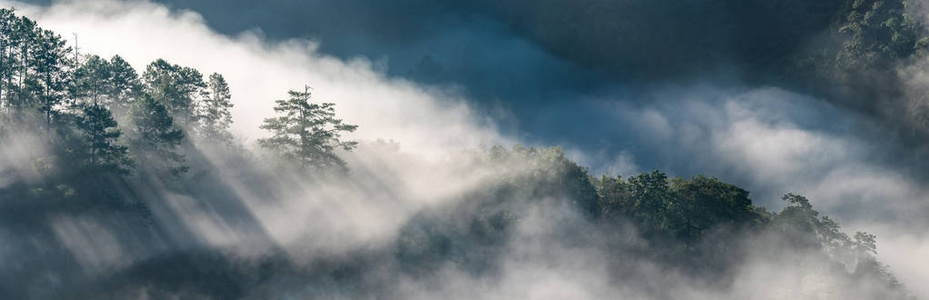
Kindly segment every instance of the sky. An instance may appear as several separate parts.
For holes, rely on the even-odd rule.
[[[196,13],[210,29],[227,36],[254,34],[267,43],[297,39],[312,41],[316,53],[344,61],[363,61],[381,76],[451,93],[496,133],[518,143],[544,146],[561,145],[596,174],[612,172],[623,176],[658,168],[679,177],[707,173],[749,188],[760,202],[776,205],[778,196],[788,191],[823,194],[839,213],[860,214],[847,198],[864,192],[819,187],[842,176],[900,176],[896,181],[921,180],[920,143],[898,138],[888,124],[895,122],[849,103],[808,94],[785,81],[763,79],[777,75],[771,69],[800,49],[811,47],[827,28],[829,20],[816,13],[837,1],[779,3],[764,1],[657,3],[650,1],[389,1],[204,1],[156,0],[170,9]],[[923,223],[924,217],[902,222]]]
[[[672,5],[659,1],[425,1],[419,0],[269,1],[109,1],[1,1],[72,41],[75,33],[80,51],[104,56],[121,55],[139,70],[156,58],[225,75],[232,88],[236,133],[247,142],[263,136],[257,125],[271,113],[272,100],[284,97],[287,90],[311,85],[317,98],[336,103],[346,122],[361,125],[353,137],[365,141],[394,140],[405,151],[439,158],[439,153],[493,144],[565,147],[568,155],[597,174],[630,175],[659,168],[673,176],[713,175],[751,191],[754,202],[776,208],[783,193],[795,192],[808,196],[815,207],[850,229],[875,232],[879,239],[879,256],[916,294],[929,297],[929,289],[919,284],[929,276],[929,235],[919,228],[929,227],[929,202],[921,139],[899,136],[893,129],[896,121],[849,102],[812,95],[775,76],[778,63],[814,44],[829,24],[811,12],[831,1],[801,1],[801,7],[762,1],[690,1]]]

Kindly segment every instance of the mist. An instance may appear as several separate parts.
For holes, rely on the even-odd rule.
[[[787,206],[779,197],[791,191],[808,196],[815,209],[838,220],[845,232],[868,231],[878,235],[877,257],[914,297],[927,298],[929,291],[921,284],[929,274],[929,236],[922,232],[929,219],[929,192],[925,188],[919,142],[910,143],[885,116],[877,118],[852,104],[774,81],[735,80],[732,70],[790,56],[754,57],[755,50],[731,47],[725,41],[759,32],[714,32],[711,45],[689,53],[682,47],[656,54],[632,49],[610,58],[597,46],[570,48],[597,40],[586,36],[570,44],[541,20],[554,16],[501,7],[481,8],[464,4],[427,6],[428,19],[388,27],[379,16],[352,26],[352,18],[325,21],[346,24],[344,31],[320,24],[238,27],[209,19],[212,14],[145,1],[63,1],[40,5],[0,1],[65,38],[80,54],[120,55],[140,73],[156,58],[224,76],[232,89],[233,133],[242,149],[232,150],[196,140],[184,146],[191,169],[188,179],[177,181],[139,173],[117,192],[147,210],[151,219],[140,220],[133,210],[92,209],[69,213],[64,202],[29,204],[22,195],[9,193],[0,225],[0,297],[15,299],[111,298],[116,299],[431,298],[630,299],[879,299],[895,292],[869,278],[850,276],[859,266],[813,249],[793,246],[770,228],[746,233],[725,226],[705,235],[699,248],[722,243],[730,257],[712,257],[710,266],[690,267],[697,255],[682,262],[646,250],[663,246],[627,222],[605,224],[588,216],[582,198],[558,176],[581,169],[593,176],[632,176],[659,168],[675,178],[707,174],[749,190],[754,204],[775,212]],[[309,84],[315,100],[335,103],[339,118],[360,128],[345,137],[361,142],[353,152],[339,151],[350,172],[339,176],[307,175],[273,162],[256,141],[269,135],[258,127],[273,114],[274,101]],[[0,146],[0,187],[6,191],[46,180],[33,166],[46,152],[40,138],[14,128]],[[922,67],[899,68],[911,94],[921,93]],[[806,34],[790,41],[797,49],[818,38],[825,25],[810,23]],[[384,26],[392,38],[380,44],[366,38],[370,27]],[[656,69],[653,55],[673,58]],[[468,51],[453,52],[461,40],[471,45]],[[646,8],[654,16],[676,12]],[[510,154],[494,156],[498,144]],[[512,10],[508,22],[495,17]],[[524,154],[519,145],[539,147]],[[352,32],[363,38],[335,38]],[[603,30],[623,34],[624,26]],[[644,50],[656,42],[643,37]],[[684,45],[699,45],[698,41],[682,39]],[[663,33],[687,35],[665,27]],[[686,20],[704,27],[725,27]],[[259,9],[256,14],[282,15]],[[414,54],[397,54],[408,47]]]

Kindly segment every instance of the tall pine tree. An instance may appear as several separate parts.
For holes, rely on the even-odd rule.
[[[203,81],[203,76],[196,69],[171,64],[161,58],[149,64],[143,76],[143,80],[145,84],[146,92],[164,105],[173,117],[182,121],[184,126],[191,127],[196,120],[195,115],[197,100],[201,96],[206,85]]]
[[[175,174],[187,173],[188,167],[184,165],[185,159],[184,155],[179,153],[178,149],[185,136],[182,130],[175,126],[173,117],[168,112],[166,107],[149,95],[143,94],[133,107],[132,115],[134,124],[133,135],[131,139],[131,146],[139,159],[139,163]]]
[[[117,128],[117,124],[108,108],[98,104],[91,104],[83,107],[82,112],[76,119],[76,124],[81,134],[82,140],[80,151],[78,158],[84,168],[92,173],[127,174],[131,172],[132,160],[129,156],[128,147],[120,144],[118,140],[122,134],[121,130]]]
[[[208,96],[203,99],[201,114],[199,118],[199,132],[200,136],[209,141],[224,143],[228,143],[232,141],[232,136],[229,132],[232,122],[232,116],[230,110],[233,106],[230,100],[231,96],[229,87],[222,75],[214,72],[209,78],[208,87]]]
[[[72,97],[83,100],[83,102],[98,105],[104,105],[111,108],[109,104],[110,100],[106,95],[111,83],[111,67],[108,61],[96,55],[90,55],[85,58],[75,70],[73,75],[74,77],[72,88]]]
[[[39,112],[43,115],[46,132],[50,134],[52,129],[53,123],[59,114],[64,101],[67,97],[67,91],[71,78],[69,55],[71,50],[59,36],[48,30],[37,29],[36,37],[36,50],[32,61],[35,79],[34,83],[38,92],[39,106]]]
[[[357,125],[344,124],[341,119],[335,119],[334,103],[324,103],[318,104],[309,101],[312,95],[307,85],[303,92],[288,91],[290,98],[285,100],[276,100],[277,106],[273,109],[281,116],[265,119],[260,128],[271,131],[273,135],[268,138],[259,139],[259,145],[267,149],[273,150],[285,157],[298,163],[303,167],[327,168],[336,167],[345,169],[345,162],[333,152],[339,148],[349,151],[356,147],[357,141],[340,141],[341,133],[346,132],[352,132],[357,129]]]
[[[120,56],[116,55],[111,58],[109,63],[110,71],[110,84],[108,87],[107,94],[112,101],[111,108],[118,115],[128,111],[134,100],[138,98],[142,91],[142,87],[139,76],[133,67]]]

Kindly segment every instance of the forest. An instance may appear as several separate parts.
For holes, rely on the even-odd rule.
[[[281,92],[281,99],[248,99],[273,103],[275,111],[260,126],[268,135],[251,143],[232,133],[234,90],[219,73],[207,73],[159,59],[137,70],[119,55],[107,58],[74,50],[65,38],[4,7],[0,11],[0,243],[0,251],[16,260],[0,263],[0,299],[362,299],[427,299],[450,293],[462,298],[491,298],[508,295],[507,284],[520,285],[520,275],[530,279],[537,265],[581,275],[589,267],[602,277],[584,279],[628,292],[627,297],[645,299],[738,299],[772,291],[742,281],[755,264],[820,279],[834,299],[912,299],[912,295],[876,257],[879,237],[866,232],[845,233],[838,222],[814,209],[811,199],[792,193],[783,194],[779,211],[755,205],[749,191],[707,175],[673,178],[658,170],[635,175],[595,174],[570,159],[560,146],[487,145],[448,153],[449,160],[430,164],[400,152],[392,141],[353,141],[350,133],[366,130],[341,119],[337,105],[316,99],[310,85]],[[839,90],[822,90],[820,94],[840,97],[874,91],[872,76],[893,81],[891,62],[907,59],[925,47],[917,22],[904,13],[903,1],[858,1],[840,4],[832,25],[835,47],[812,56],[777,57],[792,60],[778,72],[794,74],[813,87],[836,86]],[[313,210],[300,222],[276,221],[275,215],[295,209]],[[421,172],[418,183],[405,182],[400,172]],[[783,291],[786,298],[801,298],[794,293],[812,288],[805,285]],[[269,226],[297,232],[293,236],[272,234]]]

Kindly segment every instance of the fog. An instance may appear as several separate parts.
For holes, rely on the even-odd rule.
[[[234,134],[261,158],[254,141],[267,135],[257,127],[272,114],[273,100],[286,97],[286,91],[311,86],[315,100],[335,103],[339,117],[360,128],[345,137],[362,141],[357,151],[340,153],[352,171],[345,177],[308,178],[201,144],[190,161],[204,160],[192,167],[196,180],[179,184],[188,194],[175,193],[178,184],[152,178],[130,185],[149,206],[158,225],[144,233],[128,213],[37,213],[11,217],[0,228],[0,296],[43,299],[76,297],[137,299],[203,297],[177,266],[189,263],[209,275],[218,267],[242,280],[212,285],[236,287],[210,294],[216,298],[306,298],[487,299],[510,298],[549,299],[870,299],[881,288],[846,279],[815,254],[778,248],[782,242],[766,234],[726,239],[745,256],[731,258],[730,282],[716,282],[650,261],[635,248],[649,244],[630,227],[610,231],[587,221],[557,193],[541,199],[518,193],[504,206],[518,216],[503,243],[448,246],[460,261],[426,260],[433,272],[426,276],[407,270],[394,254],[406,235],[429,235],[416,224],[442,221],[453,233],[471,226],[461,215],[483,209],[474,202],[512,179],[538,175],[551,166],[515,158],[486,162],[481,151],[492,145],[548,146],[526,132],[513,132],[506,124],[522,122],[503,105],[489,112],[469,97],[475,93],[456,85],[432,85],[389,74],[390,64],[366,57],[344,58],[319,52],[327,40],[269,39],[258,29],[231,35],[215,32],[197,12],[173,9],[149,1],[62,1],[46,7],[0,0],[0,7],[10,7],[77,44],[80,53],[122,56],[139,71],[156,58],[224,75],[232,90]],[[918,172],[891,158],[900,149],[897,138],[885,136],[884,125],[843,107],[779,87],[724,86],[700,82],[661,84],[630,94],[619,85],[538,107],[536,121],[562,125],[563,136],[582,135],[586,128],[558,118],[592,118],[607,128],[596,143],[562,141],[568,157],[591,169],[591,174],[630,175],[659,168],[676,177],[709,174],[750,190],[755,204],[778,210],[780,195],[793,191],[808,196],[819,211],[834,217],[850,232],[861,230],[878,234],[878,257],[916,297],[929,298],[929,289],[921,284],[929,275],[929,237],[922,232],[929,219],[929,194]],[[0,186],[40,178],[29,172],[29,160],[42,154],[32,137],[13,134],[0,144]],[[925,81],[917,69],[910,80]]]

